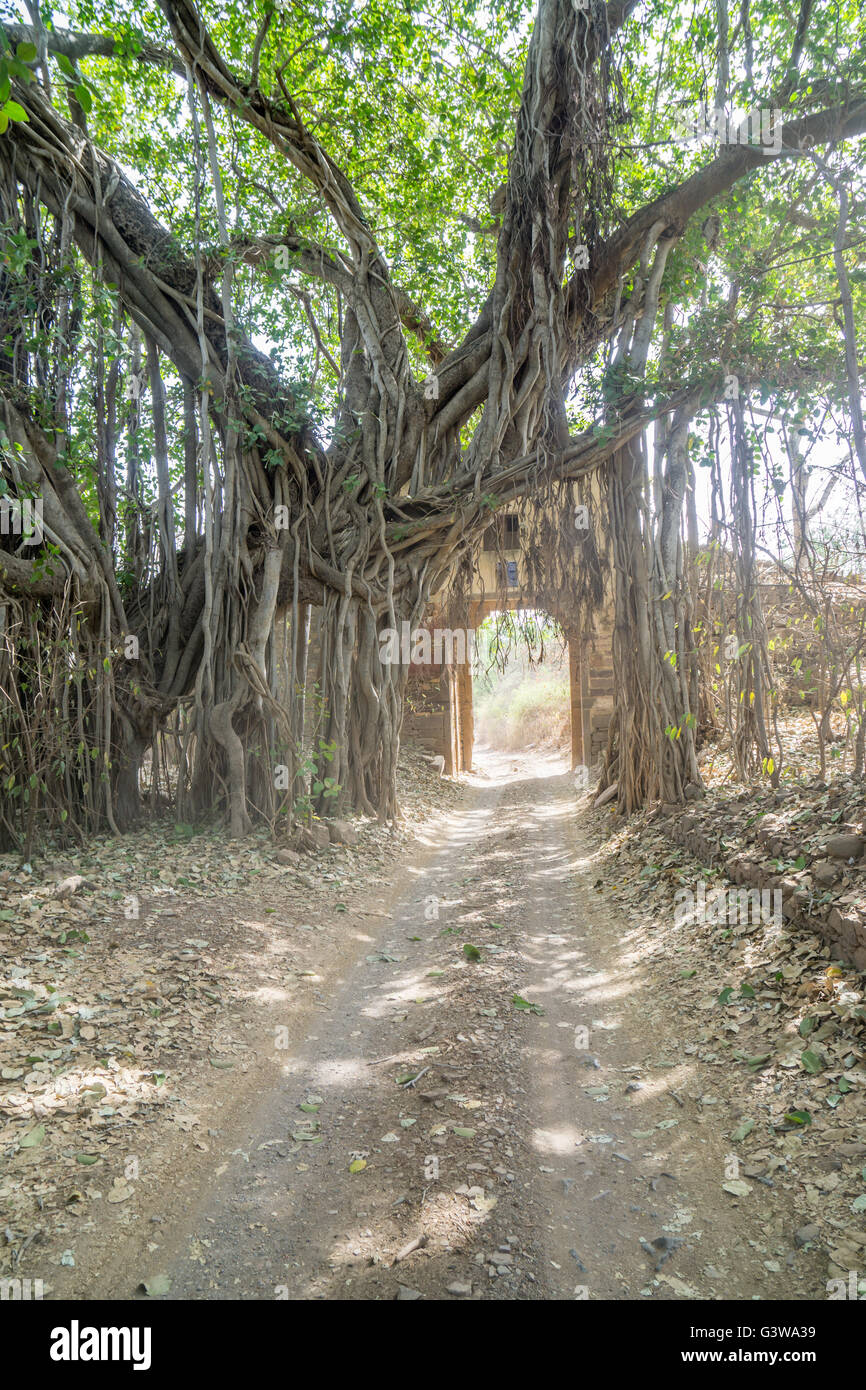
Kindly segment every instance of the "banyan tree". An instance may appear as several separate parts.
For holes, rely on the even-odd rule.
[[[397,813],[395,775],[406,667],[380,661],[380,632],[420,621],[431,594],[458,582],[500,509],[543,497],[554,520],[546,551],[553,578],[572,552],[574,499],[586,495],[611,560],[618,695],[606,772],[626,810],[653,796],[676,797],[695,779],[695,685],[681,523],[690,473],[690,422],[726,397],[726,382],[799,389],[811,370],[832,375],[844,350],[841,339],[791,381],[743,308],[745,266],[710,275],[714,226],[779,219],[768,235],[785,239],[795,226],[785,207],[815,208],[815,189],[837,188],[866,128],[866,90],[855,7],[749,3],[732,17],[724,0],[686,11],[666,0],[540,0],[533,16],[520,3],[274,4],[271,0],[70,4],[63,28],[34,0],[4,22],[0,75],[0,452],[5,499],[40,503],[39,526],[0,536],[2,835],[28,846],[38,825],[125,829],[138,817],[141,760],[172,755],[183,816],[224,806],[235,834],[292,806],[301,788],[383,818]],[[320,608],[322,655],[314,770],[302,738],[309,605]],[[747,115],[706,139],[683,140],[683,127],[709,105]],[[837,248],[844,272],[851,234]]]

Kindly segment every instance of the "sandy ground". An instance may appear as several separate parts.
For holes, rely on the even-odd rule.
[[[747,1184],[748,1196],[729,1191],[731,1136],[741,1114],[726,1098],[718,1069],[700,1062],[677,1002],[685,985],[648,948],[654,927],[603,900],[593,833],[578,814],[572,776],[554,755],[502,755],[479,749],[463,800],[383,869],[381,883],[354,896],[339,930],[314,943],[310,972],[290,991],[277,980],[231,1022],[248,1044],[244,1074],[206,1078],[187,1133],[160,1134],[147,1151],[135,1200],[76,1233],[76,1269],[51,1271],[52,1297],[130,1299],[142,1281],[160,1277],[170,1299],[824,1299],[827,1260],[793,1240],[802,1222],[794,1186],[766,1179]]]

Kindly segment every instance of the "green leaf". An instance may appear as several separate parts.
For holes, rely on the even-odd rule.
[[[26,1133],[19,1142],[19,1148],[28,1148],[40,1146],[44,1141],[46,1133],[45,1126],[42,1123]]]
[[[753,987],[745,982],[740,987],[740,997],[752,999],[756,997],[756,993]]]
[[[807,1126],[812,1124],[812,1118],[810,1112],[803,1110],[793,1110],[784,1114],[784,1121],[801,1126]]]
[[[482,959],[481,952],[476,946],[469,944],[464,944],[462,949],[464,955],[468,961],[478,962]]]
[[[770,1053],[752,1056],[746,1059],[746,1065],[752,1071],[757,1071],[767,1064],[773,1054]]]
[[[85,114],[91,113],[93,102],[92,95],[88,89],[84,84],[80,83],[74,87],[74,95]]]
[[[30,63],[35,61],[37,57],[37,47],[33,44],[27,41],[19,43],[16,47],[16,56],[18,60],[24,63]]]
[[[805,1050],[800,1055],[800,1061],[802,1066],[809,1074],[816,1075],[823,1071],[824,1064],[820,1056],[816,1053],[809,1050]]]
[[[746,1119],[732,1134],[731,1138],[735,1142],[740,1142],[751,1132],[754,1127],[754,1121],[751,1119]]]
[[[813,1031],[817,1024],[817,1019],[813,1016],[806,1016],[801,1020],[798,1031],[801,1037],[807,1037]]]
[[[17,122],[29,122],[29,117],[26,111],[20,104],[13,100],[7,101],[3,110],[9,121]]]
[[[724,987],[721,991],[718,997],[718,1003],[724,1006],[728,1004],[733,994],[733,987]]]
[[[542,1007],[534,1003],[529,1002],[517,994],[514,994],[511,1001],[517,1009],[531,1012],[541,1015],[543,1011]]]

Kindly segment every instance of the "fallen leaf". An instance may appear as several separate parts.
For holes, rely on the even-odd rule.
[[[529,1002],[518,994],[514,994],[511,1001],[516,1008],[523,1011],[529,1011],[539,1015],[543,1013],[542,1007],[534,1003]]]
[[[137,1291],[142,1291],[150,1297],[156,1297],[168,1293],[172,1285],[172,1278],[166,1274],[160,1274],[142,1281],[138,1286]]]

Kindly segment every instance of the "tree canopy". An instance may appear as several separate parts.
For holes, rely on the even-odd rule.
[[[695,752],[701,693],[686,565],[695,470],[723,416],[730,433],[731,543],[737,568],[737,623],[756,631],[754,478],[777,461],[762,445],[755,404],[797,433],[820,415],[848,442],[852,486],[866,478],[857,333],[864,311],[864,14],[859,4],[558,0],[523,3],[209,4],[68,3],[61,25],[48,6],[29,0],[26,13],[4,9],[0,82],[2,259],[0,345],[3,476],[9,495],[42,499],[44,530],[35,546],[2,536],[4,831],[19,841],[66,813],[80,830],[137,817],[140,760],[170,726],[177,744],[177,803],[193,812],[224,802],[237,832],[291,808],[297,785],[331,786],[361,811],[396,813],[394,777],[405,671],[378,663],[378,630],[418,616],[444,586],[460,601],[481,536],[502,506],[534,504],[525,542],[536,582],[568,589],[578,631],[609,580],[615,592],[618,701],[606,770],[627,810],[651,795],[677,796],[698,776]],[[312,602],[322,609],[321,727],[311,768],[304,746],[304,608]],[[759,641],[744,677],[742,744],[771,757]],[[592,560],[574,574],[573,500],[584,499],[594,515]],[[288,790],[274,780],[274,764],[289,767]]]

